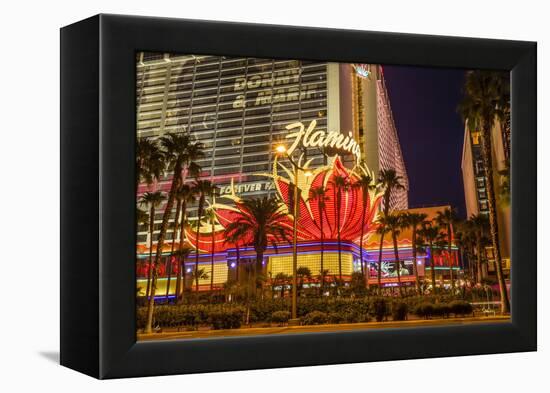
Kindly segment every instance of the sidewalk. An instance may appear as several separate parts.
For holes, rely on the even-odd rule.
[[[261,335],[303,333],[320,332],[332,332],[352,330],[399,328],[438,326],[447,326],[471,324],[498,323],[504,323],[511,322],[510,316],[491,316],[489,317],[477,316],[476,317],[431,319],[426,320],[420,319],[405,321],[372,322],[344,324],[331,324],[300,326],[245,327],[237,329],[219,330],[178,331],[174,330],[170,331],[165,330],[160,333],[145,334],[137,333],[137,339],[138,341],[210,338]]]

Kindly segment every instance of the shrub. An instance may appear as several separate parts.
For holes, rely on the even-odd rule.
[[[402,321],[407,319],[408,313],[408,306],[406,303],[402,302],[397,302],[392,305],[392,319],[395,321]]]
[[[442,317],[446,318],[449,316],[450,312],[450,308],[448,304],[446,303],[441,303],[433,306],[433,316]]]
[[[459,315],[463,316],[467,314],[471,314],[473,310],[472,305],[468,302],[460,300],[455,300],[449,304],[450,312],[454,313],[456,317],[458,315]]]
[[[425,302],[426,303],[421,303],[417,305],[413,313],[420,317],[428,318],[432,316],[434,311],[434,307],[433,304]]]
[[[341,313],[337,312],[332,312],[328,314],[328,322],[332,324],[337,324],[342,322],[346,320],[345,316]]]
[[[212,326],[215,330],[224,329],[240,328],[242,321],[243,314],[241,309],[235,309],[233,310],[227,310],[213,311],[209,314],[208,321]]]
[[[291,313],[287,311],[276,311],[272,313],[271,320],[272,322],[282,324],[287,323],[291,316]]]
[[[313,311],[304,316],[302,319],[302,323],[305,325],[316,325],[326,323],[328,319],[328,317],[326,313],[319,311]]]
[[[381,322],[388,313],[388,309],[387,302],[383,299],[379,298],[374,300],[373,301],[371,305],[371,313],[375,318],[377,322]]]

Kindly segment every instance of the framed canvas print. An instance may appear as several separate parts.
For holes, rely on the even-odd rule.
[[[536,350],[536,43],[108,15],[101,15],[61,28],[61,364],[98,378],[108,378],[512,352]]]

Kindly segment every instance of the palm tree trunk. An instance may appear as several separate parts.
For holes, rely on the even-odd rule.
[[[255,271],[256,292],[261,288],[261,284],[259,280],[260,274],[262,274],[263,266],[263,251],[256,251],[257,253]]]
[[[368,277],[365,273],[364,263],[363,256],[363,243],[364,229],[364,225],[366,210],[365,196],[364,194],[363,201],[363,206],[361,220],[360,242],[360,259],[361,273],[363,274],[363,278],[365,281],[366,288],[368,288]]]
[[[394,254],[396,262],[397,269],[398,285],[398,289],[400,296],[402,296],[401,277],[400,273],[401,267],[401,263],[399,259],[398,249],[397,244],[397,237],[394,231],[392,234],[394,250]]]
[[[181,207],[181,201],[178,200],[176,206],[176,214],[174,220],[173,230],[172,241],[170,256],[167,263],[167,271],[168,275],[167,278],[167,282],[165,298],[166,302],[168,302],[171,281],[172,271],[172,259],[173,257],[177,232],[179,218]]]
[[[416,288],[417,294],[420,294],[420,282],[418,273],[417,260],[416,238],[416,224],[412,229],[412,244],[413,264],[413,268],[415,276]]]
[[[452,253],[452,224],[448,224],[448,249],[449,265],[450,275],[451,287],[453,291],[455,287],[454,275],[453,272],[453,267],[454,259]]]
[[[383,247],[384,233],[381,233],[380,238],[379,252],[378,261],[378,275],[377,279],[378,283],[378,290],[379,296],[381,293],[381,288],[382,290],[381,283],[381,269],[382,257]]]
[[[197,246],[195,256],[195,272],[198,272],[199,266],[199,250],[198,248],[200,232],[200,222],[202,217],[204,202],[204,196],[205,195],[201,194],[199,199],[198,214],[197,225],[196,234],[196,238]],[[196,288],[197,293],[199,290],[199,278],[197,274],[195,274]]]
[[[482,251],[481,238],[479,238],[477,242],[477,268],[478,282],[482,283],[481,282],[483,277],[482,270]]]
[[[498,229],[496,207],[496,201],[493,180],[493,174],[491,150],[491,127],[492,121],[485,120],[483,125],[482,140],[482,147],[486,178],[486,188],[489,212],[489,218],[491,233],[491,237],[494,253],[497,276],[500,291],[501,305],[501,313],[510,313],[510,305],[502,267],[502,263],[500,245],[498,234]]]
[[[210,290],[213,291],[214,277],[214,248],[215,242],[214,231],[215,227],[214,226],[214,221],[212,217],[212,227],[211,246],[211,277]]]
[[[338,258],[339,276],[340,286],[342,283],[342,269],[341,248],[341,231],[340,224],[341,198],[341,194],[340,189],[338,189],[337,194],[337,212],[338,210],[337,217],[337,230],[338,252]]]
[[[237,256],[236,265],[236,282],[239,283],[239,278],[240,260],[240,252],[239,247],[237,242],[236,245],[236,258]]]
[[[147,321],[145,331],[147,333],[152,333],[152,325],[154,309],[154,298],[156,291],[157,268],[162,254],[162,250],[164,243],[164,238],[168,227],[168,223],[175,197],[178,186],[179,188],[181,168],[181,162],[177,161],[175,165],[174,170],[174,174],[165,209],[158,239],[155,260],[153,268],[153,274],[151,288],[151,295],[148,303],[147,316]]]
[[[433,255],[434,251],[433,248],[433,244],[431,240],[429,243],[430,251],[429,249],[430,255],[429,253],[430,257],[431,275],[433,291],[434,295],[437,291],[435,271],[435,267]]]
[[[153,205],[150,210],[150,223],[149,230],[150,234],[149,251],[149,260],[147,266],[147,280],[146,295],[146,299],[149,299],[151,283],[152,273],[153,259],[152,255],[153,245],[154,221],[155,209]]]
[[[176,300],[179,304],[182,299],[186,289],[186,279],[185,258],[182,254],[184,241],[185,241],[185,230],[186,214],[187,202],[184,200],[182,200],[181,211],[180,237],[178,248],[179,252],[177,284],[176,285]]]
[[[323,216],[323,212],[324,208],[320,202],[319,205],[320,216],[321,222],[320,221],[321,236],[321,247],[320,268],[321,277],[320,290],[320,295],[322,295],[324,290],[324,237]],[[324,197],[321,194],[320,198]]]

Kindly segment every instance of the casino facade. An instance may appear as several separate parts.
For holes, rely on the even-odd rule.
[[[356,145],[360,152],[361,164],[375,174],[382,169],[394,168],[403,179],[404,189],[394,193],[389,206],[394,211],[408,210],[408,180],[381,66],[302,61],[147,53],[138,53],[137,58],[136,86],[137,122],[137,136],[155,138],[170,132],[188,132],[205,146],[205,157],[197,163],[202,167],[201,177],[211,181],[219,187],[220,193],[211,209],[217,212],[213,235],[210,224],[201,227],[199,239],[190,231],[186,235],[188,243],[199,250],[199,262],[210,278],[200,280],[199,290],[219,289],[230,279],[237,279],[255,255],[254,250],[244,245],[237,250],[230,245],[213,244],[210,240],[222,235],[224,211],[238,208],[238,199],[267,195],[277,195],[283,200],[289,194],[285,187],[292,180],[284,169],[290,167],[288,160],[276,154],[276,146],[283,144],[290,146],[295,139],[289,137],[300,123],[306,131],[311,126],[310,140],[316,131],[319,139],[343,135],[337,146],[324,146],[320,143],[300,143],[299,151],[317,177],[311,179],[297,178],[298,187],[304,190],[322,176],[327,182],[331,175],[339,171],[352,177],[358,160],[352,149]],[[353,272],[360,269],[357,236],[357,212],[352,211],[355,196],[351,191],[347,197],[349,209],[342,212],[355,227],[341,243],[341,258],[339,263],[334,233],[326,232],[323,246],[324,268],[329,270],[329,275],[341,274],[344,280],[349,280]],[[320,243],[314,213],[305,195],[302,219],[312,220],[302,226],[304,234],[298,241],[298,266],[307,266],[314,276],[320,271]],[[273,278],[279,273],[292,274],[292,246],[281,243],[276,249],[269,247],[264,256],[265,274]],[[150,245],[155,245],[157,233],[150,237],[146,227],[138,228],[137,243],[137,271],[138,287],[144,287]],[[374,262],[378,260],[379,243],[372,222],[364,228],[371,235],[364,240],[363,260],[369,261],[369,282],[376,279]],[[169,256],[172,240],[181,238],[169,226],[165,244],[166,257],[159,268],[158,294],[166,291],[166,273],[168,269],[177,270]],[[393,246],[385,239],[383,247],[383,285],[395,285]],[[402,285],[412,281],[410,242],[405,234],[399,238],[400,255],[403,259]],[[168,191],[172,175],[168,173],[163,180],[151,186],[138,185],[138,197],[152,188]],[[379,195],[373,195],[369,203],[373,221],[381,206]],[[155,230],[159,230],[164,209],[161,205],[155,217]],[[431,267],[425,266],[426,254],[417,259],[421,274]],[[189,221],[197,220],[196,205],[188,208]],[[194,268],[194,255],[185,267],[189,273]],[[444,257],[440,262],[441,275],[445,270],[446,262]],[[456,252],[452,256],[457,270],[459,263]],[[172,280],[169,292],[174,293],[176,280]],[[326,220],[336,219],[334,210]]]

